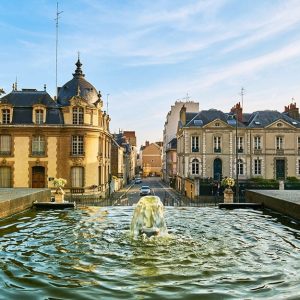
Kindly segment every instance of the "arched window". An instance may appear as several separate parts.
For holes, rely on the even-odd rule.
[[[73,110],[73,124],[78,125],[83,124],[84,114],[83,108],[81,107],[74,107]]]
[[[238,159],[238,175],[244,175],[244,163],[242,159]]]
[[[191,169],[191,174],[194,175],[199,175],[199,161],[198,159],[194,159],[192,160]]]

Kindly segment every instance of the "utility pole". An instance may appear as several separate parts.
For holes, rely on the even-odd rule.
[[[63,11],[58,12],[58,3],[57,1],[57,5],[56,18],[54,19],[56,22],[56,98],[57,100],[58,92],[57,75],[58,71],[57,70],[57,64],[58,58],[57,60],[58,54],[58,24],[59,16]]]

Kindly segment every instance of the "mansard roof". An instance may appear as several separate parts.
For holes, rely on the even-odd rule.
[[[294,119],[283,113],[281,113],[277,111],[266,110],[264,111],[257,111],[252,113],[248,121],[247,122],[247,127],[250,128],[263,128],[275,122],[275,121],[282,120],[286,122],[295,127],[300,128],[300,123],[299,121]]]
[[[63,116],[59,106],[51,97],[46,91],[38,91],[34,89],[24,89],[20,91],[14,90],[10,93],[0,99],[1,103],[5,103],[13,105],[13,111],[12,124],[33,124],[32,115],[32,110],[34,105],[42,105],[46,107],[46,124],[64,124]]]
[[[0,99],[2,103],[6,103],[11,104],[15,107],[31,107],[35,104],[40,104],[44,105],[48,107],[58,107],[57,103],[56,103],[46,91],[38,91],[35,89],[23,89],[20,91],[14,90],[10,93]]]
[[[278,112],[278,111],[265,110],[263,111],[258,111],[251,113],[243,113],[243,120],[238,122],[238,127],[258,128],[262,128],[266,127],[279,120],[282,120],[295,127],[300,129],[300,121],[292,118],[287,115],[288,114]],[[183,127],[202,127],[216,120],[220,120],[230,125],[231,126],[235,126],[236,122],[235,119],[235,115],[232,113],[225,113],[219,110],[213,109],[208,110],[203,110],[196,114],[194,113],[186,113],[186,125]]]

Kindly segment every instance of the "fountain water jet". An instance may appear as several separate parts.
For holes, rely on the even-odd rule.
[[[155,196],[144,196],[138,202],[133,215],[131,223],[131,234],[133,237],[137,237],[140,235],[144,234],[149,237],[157,235],[163,236],[168,234],[164,218],[164,207],[159,197]]]

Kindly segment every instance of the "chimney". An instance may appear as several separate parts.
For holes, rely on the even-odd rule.
[[[288,116],[294,119],[299,120],[300,120],[299,109],[296,105],[296,103],[291,103],[290,105],[286,106],[285,105],[284,111]]]
[[[240,104],[240,102],[238,102],[235,106],[231,108],[231,113],[236,114],[237,114],[237,118],[239,122],[242,122],[243,120],[243,113],[242,109],[243,110]]]
[[[145,144],[146,147],[149,146],[149,141],[146,141]]]
[[[180,111],[180,120],[182,124],[182,126],[185,126],[186,124],[186,109],[185,105],[183,105]]]

